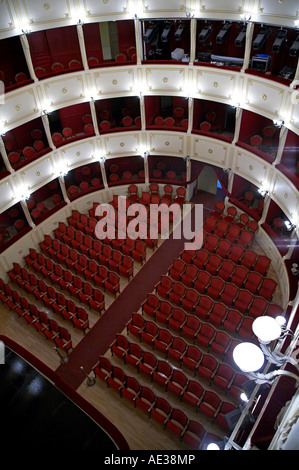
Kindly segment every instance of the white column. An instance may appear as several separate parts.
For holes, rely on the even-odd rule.
[[[41,116],[44,127],[44,128],[47,138],[49,145],[52,149],[54,149],[56,148],[53,142],[50,128],[48,116],[44,114]]]
[[[88,63],[87,58],[85,45],[83,28],[82,24],[77,24],[77,32],[79,43],[82,61],[82,64],[85,70],[88,70]]]
[[[254,29],[254,23],[250,22],[248,22],[246,30],[246,40],[245,47],[244,60],[242,70],[243,73],[249,66],[250,56],[252,41],[252,40]]]
[[[275,165],[280,163],[286,140],[288,133],[288,129],[284,126],[282,126],[280,130],[279,139],[279,143],[277,152],[276,157],[274,162],[273,162]]]
[[[140,65],[141,63],[142,56],[141,41],[142,41],[140,29],[141,25],[141,24],[138,18],[134,19],[135,34],[136,52],[137,61],[137,65]]]
[[[30,76],[34,81],[38,81],[37,77],[36,77],[34,69],[30,52],[30,48],[28,40],[26,34],[21,34],[20,37],[21,42],[24,53],[29,71],[30,75]]]
[[[65,202],[70,203],[70,201],[68,197],[66,188],[65,183],[64,177],[63,176],[59,176],[58,178],[61,189]]]
[[[194,18],[192,18],[190,24],[190,56],[189,63],[192,64],[194,63],[196,56],[196,38],[197,24],[197,20]]]
[[[101,160],[100,163],[101,170],[103,183],[105,188],[107,189],[108,188],[108,184],[107,179],[105,168],[105,161],[103,160]]]
[[[94,100],[91,100],[90,103],[90,107],[92,116],[93,124],[95,132],[97,135],[99,134],[98,123],[96,112]]]
[[[12,172],[14,171],[9,161],[6,150],[5,145],[1,136],[0,137],[0,148],[1,154],[3,158],[4,163],[8,171]]]

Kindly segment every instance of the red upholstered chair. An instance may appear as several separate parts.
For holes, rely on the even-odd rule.
[[[262,137],[256,134],[254,135],[250,138],[250,145],[254,147],[259,148],[261,146],[262,142]]]
[[[171,377],[167,385],[167,390],[173,393],[178,396],[182,397],[183,394],[186,388],[188,383],[188,379],[184,373],[180,370],[178,369],[174,369]]]
[[[41,140],[35,140],[33,144],[33,146],[36,152],[39,152],[43,150],[45,146],[43,141]]]
[[[248,315],[254,318],[256,318],[263,315],[267,312],[268,305],[268,301],[262,297],[258,296],[254,296],[253,300],[250,306],[250,308],[248,312]]]
[[[187,315],[184,324],[182,324],[181,329],[182,335],[194,341],[198,334],[200,330],[201,326],[200,320],[197,317],[193,315]]]
[[[156,396],[152,390],[148,387],[144,386],[140,386],[140,390],[135,402],[135,405],[149,415],[150,415],[152,409],[154,405],[156,400]]]
[[[246,214],[244,213],[240,214],[240,215],[238,220],[234,222],[235,223],[233,224],[242,229],[245,228],[249,220],[249,216]]]
[[[181,281],[182,276],[185,271],[186,267],[186,264],[182,261],[179,259],[175,259],[172,266],[170,268],[168,273],[172,279],[177,281]]]
[[[88,123],[84,125],[84,133],[89,134],[93,134],[94,132],[94,127],[92,123]]]
[[[225,415],[237,409],[236,406],[228,402],[223,402],[221,405],[220,409],[219,409],[215,418],[216,423],[225,429],[229,430],[229,428],[227,422],[225,418]]]
[[[242,313],[245,314],[249,311],[250,306],[253,299],[253,295],[248,291],[241,289],[240,289],[236,299],[235,298],[234,307]]]
[[[253,270],[259,273],[264,276],[266,276],[267,273],[270,265],[271,264],[271,260],[266,256],[262,255],[258,255],[257,258],[257,259],[253,267]]]
[[[239,287],[243,287],[246,280],[249,274],[249,271],[245,266],[241,265],[237,265],[231,278],[231,283]]]
[[[153,373],[153,381],[160,384],[161,385],[165,386],[165,390],[166,388],[168,383],[171,378],[173,371],[173,370],[169,363],[163,360],[158,360],[158,364]]]
[[[235,220],[237,215],[237,209],[235,207],[231,206],[227,208],[227,213],[223,218],[223,220],[229,223],[234,223]]]
[[[164,126],[164,118],[161,116],[157,116],[154,120],[154,122],[155,126],[160,127]]]
[[[229,387],[228,393],[233,397],[240,399],[240,396],[243,391],[242,386],[248,381],[248,377],[244,375],[237,373],[236,373]]]
[[[208,262],[210,257],[210,253],[207,250],[203,249],[199,249],[196,254],[192,260],[192,262],[197,269],[202,270],[203,270]]]
[[[214,392],[210,391],[205,391],[205,393],[201,403],[199,407],[199,411],[203,413],[210,418],[214,418],[217,414],[217,413],[220,408],[222,402],[220,397]]]
[[[117,63],[118,62],[119,64],[119,62],[123,62],[126,61],[127,58],[125,54],[124,53],[121,53],[117,54],[115,59]]]
[[[211,344],[216,333],[216,332],[213,326],[206,323],[202,323],[200,330],[196,337],[196,341],[198,345],[202,346],[208,349],[210,348]]]
[[[168,357],[179,363],[181,363],[182,360],[186,352],[188,344],[187,343],[184,339],[180,337],[174,336],[170,346],[169,345],[168,352]]]
[[[122,120],[122,123],[124,127],[128,127],[133,125],[133,120],[131,116],[124,116]]]
[[[228,309],[227,312],[225,319],[224,317],[223,325],[223,329],[229,333],[229,334],[233,335],[237,334],[243,318],[242,314],[236,310],[232,309]]]
[[[173,338],[169,330],[161,328],[162,329],[159,329],[158,335],[155,340],[154,343],[155,348],[164,354],[167,354],[169,348],[172,342]]]
[[[208,233],[213,233],[217,226],[217,219],[213,217],[208,216],[205,220],[203,225],[203,229]]]
[[[25,226],[26,225],[24,220],[22,219],[18,219],[14,224],[15,227],[17,231],[21,231]]]
[[[215,252],[218,246],[220,240],[219,239],[216,235],[212,234],[208,234],[204,241],[203,246],[204,249],[209,252]]]
[[[80,61],[76,59],[71,59],[73,60],[69,61],[68,65],[70,69],[76,69],[81,67],[82,65]]]
[[[191,265],[186,265],[184,272],[181,277],[181,281],[185,286],[192,287],[194,286],[197,279],[198,279],[199,271],[195,266]]]
[[[128,348],[124,356],[124,361],[129,364],[137,368],[138,368],[143,356],[143,351],[139,345],[135,343],[130,343]]]
[[[162,177],[162,171],[158,169],[154,169],[153,174],[153,178],[157,179],[161,179]]]
[[[156,308],[155,316],[155,320],[160,323],[168,325],[168,321],[172,313],[173,308],[171,304],[167,301],[165,300],[161,300],[157,309]]]
[[[159,299],[155,294],[151,293],[150,292],[147,296],[146,300],[143,302],[142,307],[142,312],[145,313],[151,317],[154,318],[156,317],[156,312],[158,309],[160,304],[160,300]]]
[[[13,151],[8,154],[8,158],[12,166],[16,164],[20,161],[20,154],[17,152],[15,151]]]
[[[59,144],[63,142],[63,137],[61,133],[59,132],[54,132],[52,136],[52,138],[54,145],[55,145]]]
[[[173,189],[172,185],[168,184],[167,183],[164,187],[164,193],[165,194],[161,195],[161,202],[163,202],[165,200],[171,202],[172,200]]]
[[[16,83],[20,84],[26,82],[28,79],[28,77],[26,73],[22,72],[18,72],[15,76],[15,79]]]
[[[190,405],[194,407],[195,411],[197,411],[199,405],[204,395],[205,390],[204,389],[199,382],[198,382],[194,380],[189,380],[184,392],[183,392],[182,396],[182,400]]]
[[[206,121],[204,121],[200,123],[200,130],[203,131],[209,131],[211,130],[211,126],[210,122]]]
[[[206,295],[201,295],[199,298],[198,304],[196,305],[195,312],[194,312],[197,317],[202,319],[204,320],[208,318],[213,305],[213,300],[209,297]]]
[[[198,450],[201,446],[207,433],[204,427],[198,422],[190,419],[186,430],[183,436],[183,440],[191,447]]]
[[[236,241],[237,244],[246,249],[250,247],[251,247],[252,244],[254,239],[254,232],[247,230],[242,230],[240,236]]]
[[[186,288],[182,283],[178,282],[173,282],[170,292],[168,294],[169,301],[173,304],[178,306],[181,304],[181,300],[182,300],[186,293]],[[170,281],[172,280],[169,277]]]
[[[215,205],[215,208],[212,210],[210,215],[218,219],[220,219],[222,216],[223,212],[225,208],[225,206],[223,202],[221,201],[217,201]]]
[[[141,340],[145,342],[145,343],[149,345],[154,346],[154,342],[158,334],[159,330],[157,324],[151,321],[147,321],[144,329],[141,333]]]
[[[153,373],[154,373],[156,369],[158,364],[158,360],[156,356],[152,353],[147,351],[144,351],[141,362],[139,364],[139,372],[140,372],[146,375],[152,379],[153,377]]]
[[[207,288],[206,293],[208,296],[215,300],[219,299],[224,288],[226,284],[223,280],[217,277],[212,277],[210,282]]]
[[[104,282],[104,286],[107,291],[114,294],[116,298],[117,293],[120,291],[120,282],[118,274],[113,272],[110,272],[109,271],[107,280]]]
[[[46,73],[46,69],[43,67],[37,67],[34,69],[36,77],[39,79],[43,77]]]
[[[197,305],[200,297],[198,292],[194,289],[187,289],[184,298],[182,298],[181,303],[182,308],[187,312],[191,313],[195,311]]]
[[[195,376],[197,369],[202,359],[203,355],[199,348],[193,345],[188,345],[185,355],[183,357],[182,362],[182,366],[186,367],[189,370],[193,371]]]
[[[207,291],[208,287],[209,287],[212,280],[212,277],[208,272],[204,271],[199,271],[197,278],[194,284],[194,289],[200,293],[201,294],[205,294]]]
[[[104,119],[100,122],[100,126],[101,130],[105,132],[106,131],[110,129],[111,125],[110,121],[106,119]]]
[[[231,247],[230,251],[227,256],[227,258],[233,262],[233,263],[238,264],[240,261],[244,253],[244,249],[240,246],[236,245],[231,245]]]
[[[99,64],[99,60],[95,57],[89,57],[88,60],[88,65],[89,67],[96,66]]]
[[[56,62],[52,64],[52,68],[51,66],[53,72],[56,73],[60,72],[64,70],[64,66],[63,64],[59,62]]]
[[[244,283],[244,288],[250,291],[251,293],[256,294],[258,291],[262,281],[264,279],[263,276],[256,272],[249,272],[247,277]]]
[[[187,118],[181,120],[181,125],[183,128],[184,129],[188,129],[188,124],[189,122]]]
[[[169,127],[173,127],[175,123],[175,121],[173,117],[171,116],[167,117],[166,117],[164,121],[164,125]]]
[[[226,234],[225,235],[226,240],[230,241],[232,244],[236,243],[236,242],[240,236],[241,232],[241,230],[240,228],[235,226],[236,225],[229,225],[229,228]],[[243,231],[242,232],[243,234]]]
[[[240,262],[241,265],[245,267],[249,270],[251,270],[255,264],[258,256],[254,251],[248,249],[248,250],[246,249]]]
[[[111,343],[110,350],[112,355],[116,354],[115,355],[123,359],[125,358],[125,356],[129,349],[130,343],[127,338],[123,335],[117,333],[116,338],[112,344]]]
[[[101,356],[97,364],[93,369],[93,370],[95,377],[99,377],[101,380],[105,381],[112,375],[113,367],[109,359],[104,356]]]
[[[66,138],[71,138],[73,134],[73,132],[71,128],[69,127],[64,127],[62,131],[62,133],[65,139]]]
[[[135,246],[132,251],[132,258],[142,264],[146,259],[146,246],[144,242],[139,240],[136,240],[136,242]]]
[[[218,273],[222,265],[222,259],[221,257],[217,255],[212,253],[209,258],[208,262],[206,263],[205,268],[211,275],[216,276]]]
[[[274,292],[277,286],[277,282],[272,279],[268,278],[263,278],[262,282],[258,290],[258,294],[263,297],[270,302],[271,302]]]
[[[247,317],[244,316],[241,324],[238,331],[238,338],[242,339],[244,341],[250,341],[252,340],[254,336],[252,328],[252,324],[254,320],[253,318]]]
[[[214,326],[218,327],[222,326],[222,324],[226,316],[227,312],[227,306],[223,304],[220,302],[213,302],[213,307],[209,314],[209,322],[213,324]]]
[[[210,350],[217,355],[222,358],[225,357],[226,354],[229,348],[231,341],[231,339],[229,335],[225,332],[221,331],[217,331],[215,336],[211,345],[211,349]]]
[[[112,374],[107,378],[107,385],[117,391],[121,394],[122,389],[125,385],[126,380],[126,376],[124,372],[121,368],[117,366],[113,366]]]
[[[164,425],[165,426],[169,419],[171,414],[172,408],[170,404],[165,398],[161,397],[157,397],[156,401],[151,411],[151,415],[150,416],[158,422]]]
[[[228,282],[230,281],[235,269],[235,264],[229,260],[224,259],[221,264],[221,266],[219,270],[218,271],[218,276],[225,281]]]
[[[173,408],[170,417],[166,423],[166,427],[172,432],[182,438],[187,428],[189,421],[188,417],[187,416],[183,411],[179,409]]]
[[[209,381],[212,380],[215,374],[218,367],[218,362],[215,358],[215,357],[209,354],[203,354],[202,360],[201,361],[197,369],[197,375]]]

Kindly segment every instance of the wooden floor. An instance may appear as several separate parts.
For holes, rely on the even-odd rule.
[[[112,422],[124,436],[132,450],[190,450],[189,446],[181,441],[168,430],[164,430],[160,424],[150,419],[139,409],[134,409],[132,404],[125,399],[120,397],[115,391],[107,387],[103,382],[98,381],[92,386],[88,386],[85,380],[76,391],[87,400]],[[53,344],[35,331],[33,327],[28,325],[5,305],[0,304],[0,333],[7,336],[25,348],[54,371],[60,366],[60,359],[55,350]],[[204,417],[182,402],[168,391],[167,397],[174,407],[176,406],[184,410],[189,417],[202,423],[206,430],[221,437],[225,435],[224,430]],[[147,377],[136,373],[136,369],[129,365],[125,365],[127,374],[134,376],[144,385],[149,385],[157,395],[162,395],[161,387],[148,381]],[[61,321],[59,323],[67,327],[71,334],[74,348],[82,339],[84,334],[73,328],[69,323]],[[88,309],[90,324],[91,328],[99,318],[97,312]],[[120,364],[124,367],[123,363],[118,357],[112,356],[109,350],[105,354],[116,364]],[[281,300],[279,282],[273,302],[280,305]],[[46,309],[43,303],[33,302],[43,310],[46,311],[57,320],[52,311]],[[110,293],[105,295],[107,308],[113,302],[114,298]],[[262,253],[261,247],[254,241],[253,249],[258,253]],[[278,280],[274,271],[271,267],[268,276],[276,280]],[[126,287],[127,281],[121,278],[121,291]],[[135,274],[142,268],[139,264],[135,262]],[[147,259],[152,255],[151,250],[147,249]],[[188,371],[184,370],[187,376],[194,378]],[[147,349],[146,345],[141,343],[142,349]],[[211,388],[207,384],[203,384],[206,389]],[[220,390],[213,389],[221,396]],[[135,342],[136,338],[128,337]],[[230,401],[227,395],[224,400]],[[159,240],[159,246],[164,241]],[[123,334],[127,334],[124,329]]]

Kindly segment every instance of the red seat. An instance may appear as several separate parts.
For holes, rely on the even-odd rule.
[[[227,213],[224,217],[223,215],[223,220],[229,224],[234,223],[235,220],[237,215],[237,209],[235,207],[231,206],[227,208]]]
[[[72,320],[74,327],[80,329],[85,334],[86,332],[89,328],[89,324],[88,315],[86,311],[83,308],[79,307],[78,307],[77,311],[77,315],[74,317],[72,317]]]
[[[155,355],[147,351],[144,351],[141,362],[139,364],[139,372],[140,372],[152,378],[153,374],[157,367],[158,361],[158,360],[155,356]]]
[[[155,340],[154,343],[154,347],[160,351],[164,354],[167,354],[169,348],[172,342],[173,338],[170,332],[166,329],[159,329],[158,335]]]
[[[240,228],[234,225],[230,225],[228,230],[225,236],[226,240],[227,240],[234,244],[235,243],[236,243],[239,238],[240,234],[243,233]]]
[[[208,261],[205,266],[205,270],[207,270],[210,274],[214,276],[217,275],[219,270],[220,270],[222,263],[222,258],[219,256],[215,254],[211,254]]]
[[[172,266],[171,266],[169,270],[169,274],[171,278],[177,281],[181,281],[181,278],[186,268],[186,264],[182,261],[179,259],[175,259]]]
[[[170,380],[167,385],[167,390],[173,393],[178,396],[182,397],[183,394],[186,388],[188,383],[188,379],[184,373],[180,370],[178,369],[174,369],[171,377]]]
[[[141,333],[144,330],[146,322],[144,318],[140,315],[136,313],[133,313],[131,319],[127,322],[126,326],[127,330],[127,334],[131,333],[135,336],[140,339]]]
[[[225,281],[228,282],[230,281],[233,275],[235,268],[235,264],[229,260],[226,260],[226,259],[222,261],[221,266],[218,272],[218,276]]]
[[[196,337],[200,330],[201,324],[199,320],[196,316],[191,315],[187,315],[187,318],[181,329],[182,335],[194,341]]]
[[[168,276],[166,275],[162,275],[161,278],[160,282],[156,285],[156,291],[158,295],[166,299],[168,299],[170,291],[171,291],[173,283],[172,279]]]
[[[199,297],[199,301],[195,309],[195,315],[200,318],[203,319],[204,319],[208,318],[208,316],[212,308],[213,302],[213,301],[210,297],[202,295]]]
[[[220,297],[220,301],[224,304],[229,307],[232,306],[238,294],[239,290],[237,286],[232,283],[225,283],[224,289],[221,293]]]
[[[237,245],[232,245],[232,247],[230,251],[227,256],[227,258],[236,264],[238,264],[240,261],[244,253],[244,251],[242,247]]]
[[[173,304],[178,305],[180,305],[182,300],[184,297],[186,293],[186,288],[182,283],[178,282],[173,282],[172,287],[169,293],[168,294],[169,301]]]
[[[97,364],[93,369],[95,376],[100,378],[101,380],[105,381],[112,375],[113,367],[109,359],[104,356],[101,356]]]
[[[190,287],[194,286],[194,282],[195,283],[198,276],[198,270],[195,266],[191,265],[186,265],[186,267],[183,274],[182,273],[181,279],[182,283],[187,286]]]
[[[253,267],[253,270],[260,273],[261,275],[266,276],[269,267],[271,263],[271,260],[267,257],[263,255],[258,255],[257,258],[256,262]]]
[[[209,381],[213,378],[215,374],[218,367],[218,363],[216,359],[212,356],[208,354],[204,354],[200,363],[197,369],[197,375]]]
[[[244,284],[244,288],[250,291],[251,293],[256,294],[258,291],[263,279],[263,276],[258,273],[254,272],[249,272],[249,273]]]
[[[143,302],[142,307],[142,312],[147,314],[148,315],[153,318],[156,318],[156,312],[159,307],[160,303],[160,301],[158,297],[154,294],[151,294],[151,293],[147,295],[147,299]]]
[[[257,259],[257,255],[254,251],[250,250],[244,250],[244,253],[242,258],[240,262],[241,265],[245,267],[249,270],[251,270],[255,264]]]
[[[186,295],[182,298],[181,303],[182,308],[187,312],[194,313],[200,297],[198,292],[191,288],[186,290]]]
[[[270,302],[271,301],[275,290],[277,285],[277,282],[272,279],[268,278],[263,278],[263,279],[260,286],[258,290],[258,294],[263,297]]]
[[[158,327],[155,323],[151,321],[147,321],[145,325],[145,327],[141,332],[141,340],[145,342],[145,343],[154,347],[154,344],[159,332],[159,328]]]
[[[118,274],[110,271],[109,270],[107,279],[104,282],[104,287],[108,292],[112,293],[116,296],[117,294],[120,290],[120,280]]]
[[[176,361],[177,362],[181,363],[182,360],[186,352],[187,348],[187,344],[185,340],[183,338],[174,336],[172,340],[171,344],[168,349],[168,357]]]
[[[193,380],[189,380],[187,386],[184,391],[182,397],[183,401],[194,407],[197,412],[197,410],[199,405],[203,397],[204,393],[204,389],[198,381]]]
[[[161,397],[157,397],[155,404],[151,411],[151,418],[155,419],[155,420],[164,425],[166,425],[166,424],[169,419],[171,414],[172,408],[170,404],[165,398]]]
[[[212,276],[207,272],[203,271],[199,271],[197,278],[194,284],[194,289],[198,292],[202,294],[205,294],[212,280]]]
[[[223,322],[226,317],[227,311],[227,306],[223,304],[218,302],[214,302],[213,307],[209,315],[209,322],[213,324],[214,326],[218,327],[222,326]]]
[[[120,367],[114,366],[113,365],[112,373],[107,379],[107,384],[114,389],[120,392],[120,394],[122,389],[125,385],[126,379],[126,376],[124,372]]]
[[[251,303],[253,299],[253,295],[249,292],[245,290],[241,289],[238,294],[236,300],[235,298],[234,307],[242,313],[245,314],[248,312]]]
[[[251,246],[254,239],[254,233],[246,230],[242,230],[240,236],[237,241],[236,241],[238,245],[242,246],[244,248],[248,248]]]
[[[222,403],[220,398],[215,392],[207,391],[206,391],[204,395],[203,399],[199,407],[199,411],[203,413],[210,418],[212,418],[216,417],[217,413],[220,408],[221,404]]]
[[[222,331],[217,331],[213,339],[210,350],[220,357],[224,357],[226,354],[229,348],[231,340],[230,336],[226,333]]]
[[[215,251],[215,254],[219,255],[220,257],[224,259],[227,258],[230,251],[232,247],[232,245],[229,241],[224,239],[225,240],[220,240],[218,245]]]
[[[152,390],[148,387],[144,386],[140,386],[140,390],[135,402],[136,406],[142,410],[146,413],[150,415],[151,412],[156,400],[156,396]]]
[[[244,375],[236,373],[232,381],[229,386],[229,390],[228,390],[230,395],[238,399],[240,399],[240,396],[243,391],[242,386],[244,383],[248,381],[248,377]]]
[[[174,330],[180,332],[185,324],[187,317],[187,315],[182,308],[176,307],[178,308],[173,308],[173,310],[169,319],[168,320],[168,326],[169,328]]]
[[[238,265],[240,266],[236,266],[235,270],[231,278],[231,283],[239,287],[243,287],[246,281],[249,274],[249,273],[248,269],[244,266]]]
[[[187,428],[189,420],[187,416],[182,410],[174,408],[171,413],[170,417],[166,424],[167,428],[172,432],[177,435],[181,437],[183,436]]]
[[[153,372],[152,376],[155,383],[156,382],[166,387],[171,377],[172,373],[172,368],[167,362],[162,360],[158,360],[158,362],[157,366]]]
[[[216,300],[220,297],[223,290],[226,285],[226,283],[221,279],[217,277],[212,277],[211,281],[208,287],[206,292],[208,296],[209,296],[213,299]]]
[[[231,309],[227,311],[227,314],[223,322],[223,329],[229,333],[233,335],[237,334],[238,332],[239,327],[242,321],[243,317],[240,312],[237,311],[237,310]]]
[[[206,324],[208,323],[203,323],[199,332],[196,337],[196,341],[199,345],[204,347],[207,349],[209,349],[211,345],[216,332],[212,325]]]
[[[243,340],[248,341],[252,340],[253,336],[254,336],[252,328],[252,326],[254,319],[250,317],[244,317],[238,331],[238,337]]]
[[[125,362],[137,368],[138,368],[141,361],[142,360],[143,352],[141,348],[138,344],[134,343],[130,343],[128,349],[125,354],[124,358]]]
[[[219,220],[216,227],[214,231],[214,234],[220,238],[224,238],[228,231],[230,226],[229,224],[230,223],[223,220]]]
[[[221,426],[225,429],[229,430],[230,429],[225,418],[225,415],[236,410],[237,409],[236,406],[228,402],[223,402],[221,405],[220,409],[218,411],[216,416],[216,420],[217,424]]]
[[[229,366],[225,364],[220,364],[215,375],[213,379],[213,384],[224,391],[228,391],[234,378],[235,374],[234,370]]]
[[[129,349],[130,344],[127,338],[120,334],[116,334],[116,338],[110,347],[111,352],[112,356],[114,354],[119,357],[123,359],[124,359]]]
[[[213,233],[215,230],[217,226],[217,219],[213,217],[210,216],[206,218],[204,223],[203,225],[203,229],[208,233]]]
[[[188,426],[183,436],[184,441],[191,447],[196,450],[200,449],[201,446],[207,433],[203,425],[196,421],[192,420],[190,420],[188,424]]]
[[[203,248],[209,252],[215,252],[219,243],[220,240],[219,239],[216,235],[212,234],[209,234],[206,238],[203,245]]]
[[[145,243],[139,240],[136,240],[136,242],[135,246],[132,250],[132,251],[131,255],[133,259],[141,263],[142,265],[146,258],[146,247]]]

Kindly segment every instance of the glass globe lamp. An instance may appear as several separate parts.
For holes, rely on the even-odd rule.
[[[279,338],[281,334],[281,329],[280,325],[276,319],[272,317],[268,316],[262,316],[257,318],[253,321],[252,328],[253,332],[258,338],[261,343],[266,344],[270,343],[270,342]]]
[[[236,346],[233,351],[233,358],[238,367],[245,373],[256,371],[260,369],[264,363],[264,355],[261,349],[256,345],[252,343],[247,342],[243,342]]]

